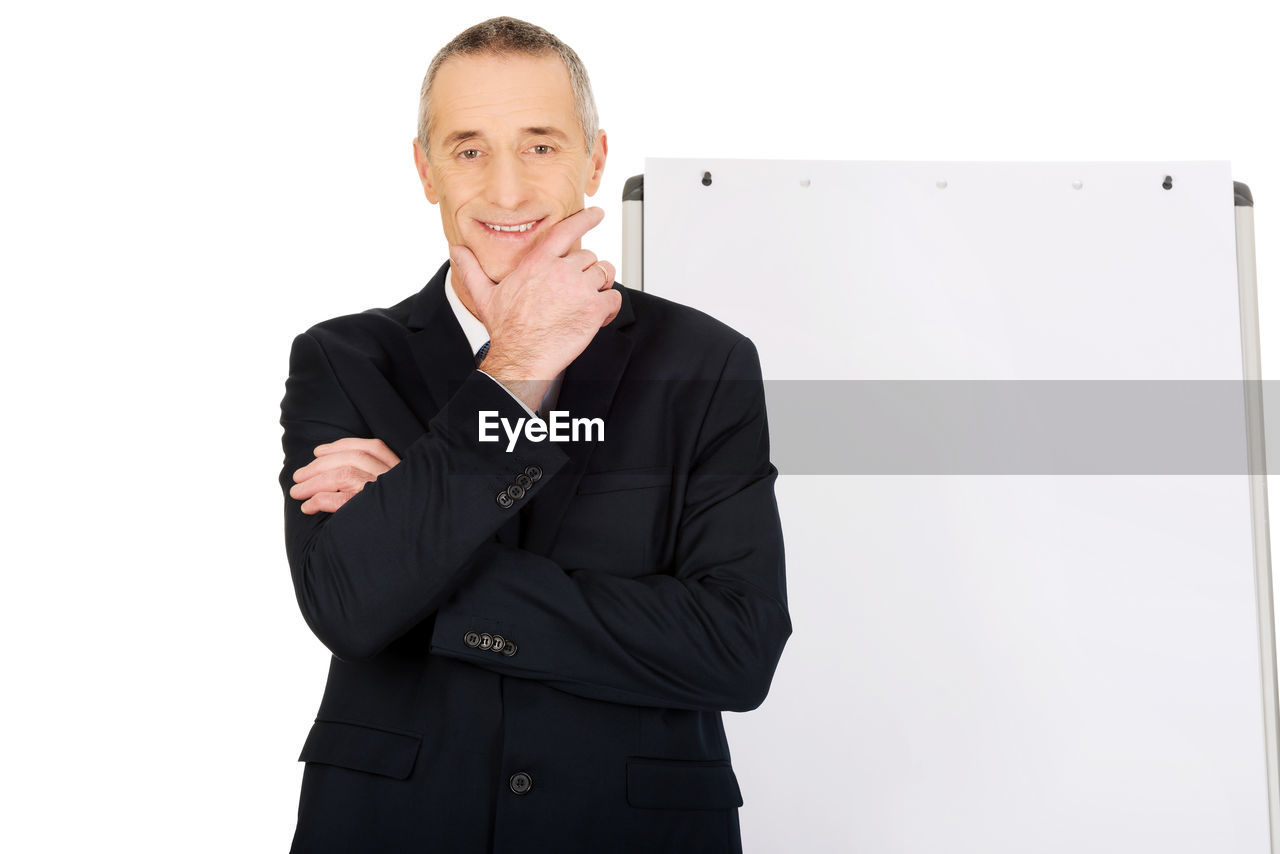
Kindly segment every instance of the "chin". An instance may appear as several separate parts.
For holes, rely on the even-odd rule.
[[[519,255],[497,258],[490,258],[481,262],[481,266],[492,281],[498,282],[505,278],[513,272],[528,252]]]
[[[505,261],[483,260],[480,263],[481,268],[491,281],[496,283],[505,278],[515,269],[516,265]]]

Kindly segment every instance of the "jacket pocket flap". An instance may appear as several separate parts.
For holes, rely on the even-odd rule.
[[[655,809],[728,809],[740,807],[743,802],[735,775],[728,761],[687,761],[631,758],[627,765],[627,801],[632,807]]]
[[[405,780],[410,775],[422,738],[371,727],[340,722],[317,720],[313,725],[299,756],[299,761],[333,765]]]
[[[638,489],[651,487],[670,486],[672,479],[672,470],[669,466],[606,471],[588,472],[582,475],[577,488],[577,494],[587,494]]]

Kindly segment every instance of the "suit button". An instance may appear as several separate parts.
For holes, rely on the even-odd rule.
[[[493,634],[492,651],[497,652],[501,652],[506,644],[506,640],[500,635]]]
[[[510,499],[517,500],[521,498],[525,495],[525,489],[517,484],[512,484],[507,487],[506,491],[506,495],[510,497]]]
[[[514,505],[514,500],[507,493],[505,490],[499,493],[498,493],[495,500],[498,505],[504,509],[507,509]]]
[[[526,474],[522,473],[515,477],[514,481],[516,485],[527,491],[533,484],[533,479]]]
[[[483,650],[489,650],[493,645],[493,636],[487,633],[481,633],[479,640],[479,648]]]
[[[512,641],[504,639],[505,641],[504,646],[501,652],[505,656],[514,656],[517,651],[517,645]]]
[[[481,639],[478,633],[472,631],[465,634],[464,641],[467,646],[473,648],[477,647],[480,643]]]
[[[509,780],[509,786],[512,792],[519,795],[527,794],[531,790],[532,782],[530,775],[523,771],[519,771],[512,775]]]
[[[538,481],[541,477],[543,473],[542,469],[536,465],[529,465],[523,472],[530,477],[534,482]]]

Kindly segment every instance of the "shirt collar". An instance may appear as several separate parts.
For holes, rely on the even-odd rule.
[[[488,331],[480,320],[470,313],[456,293],[452,283],[452,264],[449,272],[446,276],[444,285],[447,299],[462,329],[474,356],[490,338]]]

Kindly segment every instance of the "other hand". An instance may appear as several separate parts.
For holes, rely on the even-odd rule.
[[[293,472],[295,484],[289,490],[290,497],[303,501],[301,509],[304,514],[335,511],[363,489],[364,485],[388,471],[400,462],[399,458],[382,440],[348,437],[314,447],[315,460]]]

